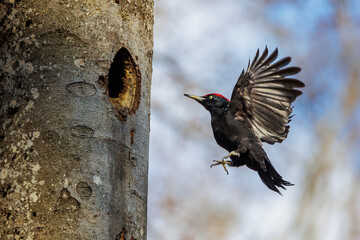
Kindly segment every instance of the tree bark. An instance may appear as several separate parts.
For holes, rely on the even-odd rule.
[[[153,1],[135,0],[122,1],[116,0],[52,0],[46,1],[9,0],[0,2],[0,184],[0,239],[146,239],[147,185],[150,103],[150,88],[152,68],[152,57]]]

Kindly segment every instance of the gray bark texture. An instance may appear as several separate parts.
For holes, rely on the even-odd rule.
[[[0,239],[146,239],[147,193],[150,103],[150,89],[152,69],[153,27],[153,0],[49,0],[45,1],[21,0],[0,0]]]

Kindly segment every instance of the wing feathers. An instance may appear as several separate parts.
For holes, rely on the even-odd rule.
[[[291,61],[290,57],[283,58],[275,62],[278,55],[278,51],[277,47],[268,57],[268,49],[266,46],[261,56],[258,48],[252,63],[249,62],[246,72],[243,70],[234,89],[229,108],[230,112],[235,116],[241,115],[244,120],[260,140],[272,144],[276,142],[282,142],[287,136],[289,128],[286,124],[290,123],[292,110],[291,104],[298,96],[302,94],[301,90],[294,89],[305,87],[304,83],[297,79],[286,77],[296,74],[302,70],[298,67],[286,67]]]
[[[301,71],[301,69],[297,67],[289,67],[280,70],[274,71],[263,71],[263,72],[256,75],[256,78],[259,79],[264,78],[268,78],[269,80],[276,79],[280,79],[290,75],[293,75]]]
[[[277,95],[287,96],[291,97],[295,97],[295,98],[301,95],[303,93],[300,91],[295,89],[282,87],[276,86],[275,87],[271,86],[261,86],[255,85],[255,88],[254,86],[253,91],[255,91],[258,89],[264,90]]]
[[[275,59],[276,61],[276,59],[278,55],[278,48],[276,48],[266,60],[267,61],[264,61],[263,65],[265,66],[270,65]],[[273,64],[271,67],[273,68]]]
[[[263,64],[268,54],[268,49],[266,46],[265,49],[263,53],[259,59],[256,63],[254,67],[255,68],[254,71],[255,71],[262,66],[263,66]]]
[[[292,111],[290,107],[279,109],[279,107],[269,105],[270,104],[263,103],[257,100],[254,100],[254,104],[255,103],[257,108],[261,109],[264,108],[268,111],[270,111],[269,114],[274,115],[271,117],[276,118],[280,119],[279,120],[283,118],[283,117],[287,118],[288,115],[291,114]]]
[[[257,127],[256,128],[260,130],[261,134],[262,132],[264,136],[272,136],[272,137],[276,142],[280,142],[278,141],[281,140],[281,135],[273,131],[272,128],[261,123],[259,118],[254,118],[254,120],[252,122],[253,125]]]
[[[291,57],[286,57],[276,62],[269,67],[270,68],[275,69],[279,69],[288,65],[291,61]]]
[[[254,92],[253,90],[252,95],[259,95],[266,98],[273,100],[284,102],[289,102],[289,103],[293,102],[289,98],[284,96],[271,94],[265,91],[266,92],[258,91]]]
[[[297,95],[292,93],[291,91],[286,91],[285,89],[281,91],[277,90],[279,89],[267,88],[254,88],[253,91],[254,92],[261,94],[261,95],[273,98],[276,98],[280,100],[293,102],[296,99]],[[300,90],[298,94],[302,93],[300,92]],[[292,90],[295,91],[299,91],[297,90]]]
[[[259,50],[258,48],[255,56],[252,62],[251,66],[250,65],[250,59],[249,61],[249,65],[247,65],[251,67],[249,68],[247,69],[251,69],[255,67],[253,66],[256,66],[258,57],[259,55]]]
[[[256,112],[257,118],[255,119],[259,119],[260,123],[268,129],[273,130],[271,131],[277,134],[280,134],[284,132],[286,126],[287,120],[283,121],[278,121],[281,119],[275,119],[272,115],[271,117],[271,113],[259,111],[259,109],[254,110],[254,112],[255,114]]]
[[[290,107],[291,103],[287,101],[283,101],[267,97],[268,96],[263,96],[258,94],[254,94],[254,102],[258,103],[259,104],[263,104],[267,106],[270,106],[277,109],[281,110],[286,109]]]
[[[274,80],[270,81],[266,79],[261,79],[257,81],[257,85],[262,85],[262,83],[268,85],[273,85],[282,86],[286,88],[301,88],[305,86],[304,83],[296,79],[287,78],[286,80]]]

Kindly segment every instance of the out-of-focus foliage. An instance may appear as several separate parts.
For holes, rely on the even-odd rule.
[[[149,239],[295,239],[360,239],[360,82],[360,0],[316,0],[312,1],[258,0],[254,1],[224,0],[157,0],[155,4],[155,36],[150,155],[149,210],[148,235]],[[302,67],[302,72],[297,76],[307,84],[302,96],[295,102],[294,116],[288,139],[281,144],[264,146],[272,162],[285,179],[296,184],[288,188],[282,197],[268,190],[261,182],[256,173],[246,168],[231,169],[228,177],[222,168],[208,168],[213,159],[219,159],[228,153],[215,144],[210,127],[210,116],[200,105],[183,97],[183,93],[201,94],[217,92],[229,97],[238,76],[247,63],[249,57],[253,57],[257,48],[263,49],[266,44],[271,49],[279,46],[280,58],[289,55],[293,58],[292,64]]]

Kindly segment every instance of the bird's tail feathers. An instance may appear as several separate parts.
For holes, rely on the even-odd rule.
[[[295,185],[285,180],[283,180],[282,176],[277,172],[271,163],[268,159],[265,160],[266,168],[266,172],[261,170],[259,171],[258,172],[259,175],[263,183],[270,189],[282,195],[278,188],[279,187],[283,189],[286,189],[285,186],[291,186]]]

